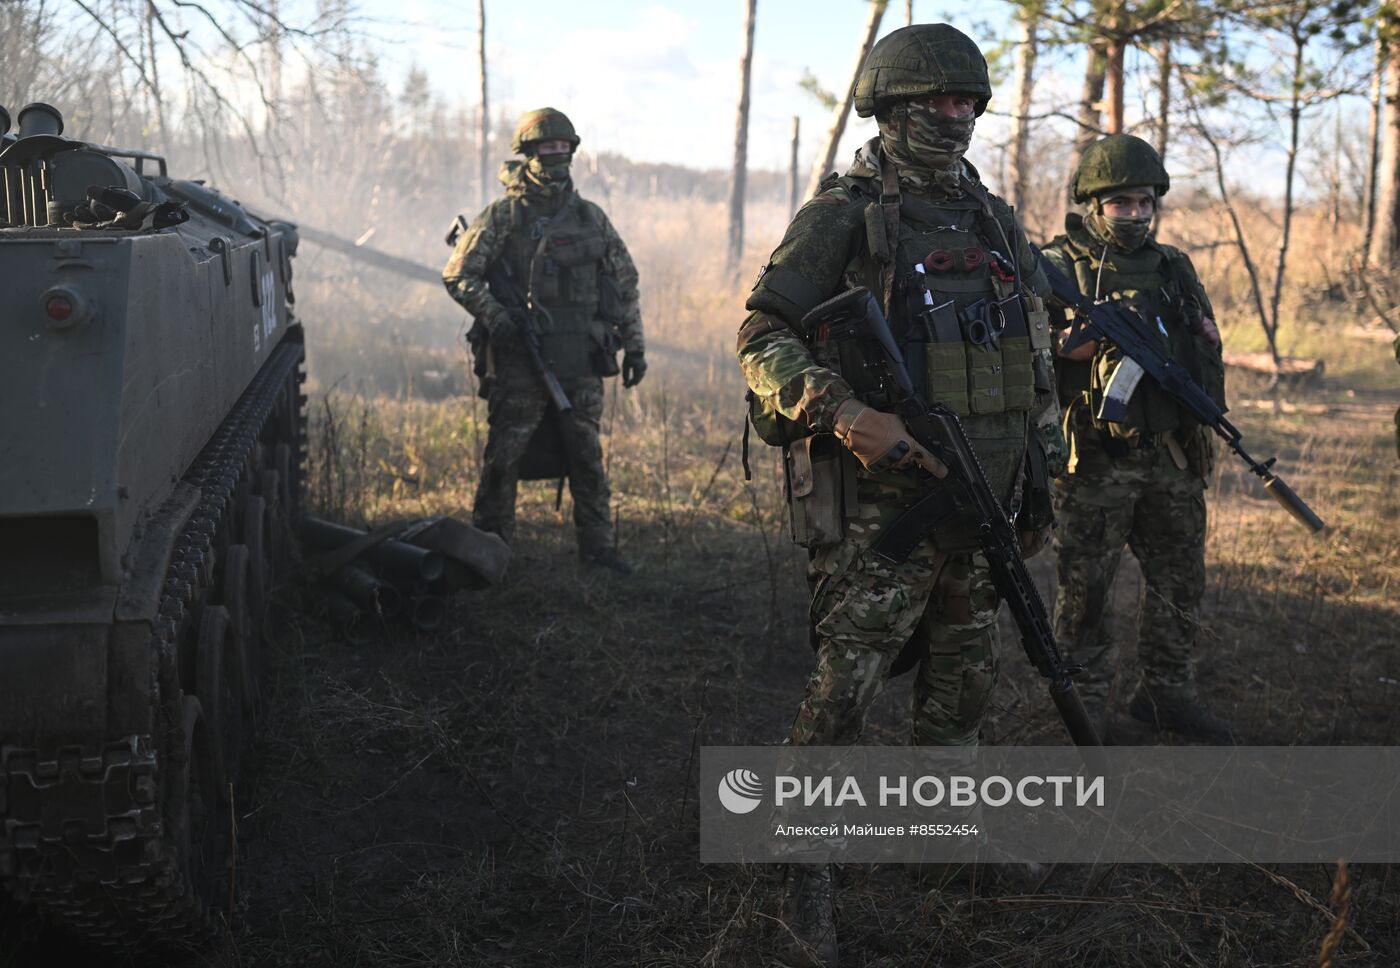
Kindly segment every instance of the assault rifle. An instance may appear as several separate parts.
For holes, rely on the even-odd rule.
[[[487,282],[491,293],[507,310],[517,323],[521,340],[525,347],[533,368],[548,394],[555,409],[561,413],[572,411],[572,405],[556,375],[551,371],[544,357],[536,315],[547,312],[541,307],[536,307],[528,294],[522,291],[504,260],[498,259],[488,272]],[[454,247],[460,234],[465,232],[468,226],[463,216],[457,215],[445,240]]]
[[[1040,262],[1056,298],[1074,311],[1077,319],[1061,352],[1069,350],[1091,339],[1103,339],[1117,346],[1124,356],[1108,383],[1098,418],[1110,422],[1120,422],[1126,415],[1127,405],[1144,374],[1204,425],[1214,430],[1263,482],[1269,494],[1306,528],[1317,534],[1327,526],[1273,469],[1276,457],[1259,463],[1244,450],[1240,431],[1224,416],[1225,412],[1177,361],[1164,352],[1139,315],[1116,301],[1094,302],[1048,260],[1040,256]]]
[[[949,468],[948,479],[895,520],[871,548],[878,554],[894,562],[903,562],[921,540],[937,528],[956,520],[970,520],[976,524],[977,542],[990,567],[992,581],[1009,608],[1021,634],[1022,645],[1030,661],[1049,682],[1049,693],[1074,743],[1084,748],[1102,745],[1071,678],[1082,669],[1066,664],[1056,645],[1046,608],[1025,566],[1016,529],[1000,505],[957,415],[943,404],[928,404],[915,390],[901,352],[879,306],[867,288],[859,286],[823,303],[806,315],[801,324],[809,332],[828,324],[833,338],[861,338],[879,343],[886,360],[886,370],[899,400],[897,411],[916,440]]]

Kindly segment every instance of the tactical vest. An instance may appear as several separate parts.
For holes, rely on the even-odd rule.
[[[614,337],[609,326],[599,317],[601,287],[601,262],[606,250],[606,238],[581,199],[571,193],[558,213],[544,211],[544,206],[514,196],[509,199],[511,227],[500,258],[509,260],[512,275],[532,296],[544,359],[554,374],[561,379],[614,375],[616,371]]]
[[[1163,350],[1179,363],[1223,406],[1223,369],[1218,348],[1209,345],[1200,334],[1203,313],[1193,270],[1177,251],[1150,241],[1131,253],[1105,244],[1080,223],[1071,219],[1066,233],[1050,243],[1070,258],[1080,290],[1094,297],[1121,299],[1138,313]],[[1098,419],[1105,391],[1123,356],[1112,344],[1104,344],[1091,362],[1057,360],[1060,398],[1066,410],[1087,404],[1094,428],[1111,439],[1134,445],[1152,443],[1158,435],[1198,424],[1194,416],[1148,379],[1142,380],[1130,399],[1124,420],[1112,423]]]
[[[1040,300],[1016,291],[1015,246],[1008,233],[970,192],[961,198],[930,201],[907,195],[902,197],[888,320],[901,345],[916,389],[932,402],[942,403],[959,414],[993,488],[1003,502],[1012,499],[1025,451],[1028,413],[1034,401],[1033,353],[1050,347],[1048,316]],[[813,347],[818,360],[839,369],[863,403],[890,410],[894,401],[885,399],[867,355],[879,349],[848,340],[833,347]],[[867,241],[848,273],[862,279],[877,293],[883,289],[878,257],[871,256],[889,248],[882,235],[878,202],[869,202],[866,207]],[[880,195],[875,179],[841,178],[856,204]]]

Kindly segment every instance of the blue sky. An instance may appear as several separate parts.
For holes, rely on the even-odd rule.
[[[487,31],[494,106],[521,109],[549,103],[570,113],[589,147],[623,152],[635,158],[713,168],[731,163],[743,10],[742,0],[713,3],[661,3],[651,0],[586,3],[546,0],[511,4],[487,1]],[[829,89],[839,89],[848,78],[867,8],[863,0],[758,0],[749,142],[750,165],[759,168],[786,168],[791,116],[801,116],[804,158],[824,137],[830,114],[797,85],[807,68]],[[477,100],[475,4],[427,0],[364,0],[365,34],[384,42],[385,71],[396,84],[413,62],[427,70],[434,88],[473,106]],[[986,44],[997,40],[992,31],[977,31],[971,17],[957,15],[972,4],[915,0],[915,18],[948,17]],[[886,13],[882,35],[904,24],[904,3],[894,2]],[[874,134],[873,123],[853,118],[848,147]],[[990,10],[1004,24],[1004,4]]]

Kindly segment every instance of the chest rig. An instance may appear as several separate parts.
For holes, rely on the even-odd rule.
[[[1105,244],[1074,218],[1068,224],[1068,232],[1051,244],[1070,255],[1080,290],[1097,298],[1118,298],[1140,315],[1152,337],[1223,405],[1223,368],[1218,375],[1209,358],[1217,353],[1201,338],[1203,310],[1193,282],[1180,258],[1150,241],[1131,253]],[[1091,362],[1063,366],[1059,377],[1061,397],[1070,427],[1092,424],[1113,454],[1124,446],[1153,445],[1161,435],[1196,424],[1196,420],[1150,380],[1141,381],[1130,399],[1123,419],[1114,423],[1100,419],[1104,395],[1122,360],[1121,352],[1110,344],[1103,345]]]
[[[554,375],[562,379],[611,374],[599,371],[607,342],[607,328],[599,319],[601,262],[606,250],[606,241],[601,230],[577,196],[570,191],[556,211],[530,199],[510,198],[510,229],[500,258],[508,260],[513,278],[521,280],[535,311],[534,318],[540,333],[542,354]]]
[[[864,284],[882,294],[887,317],[903,352],[915,387],[930,401],[941,403],[958,413],[999,498],[1010,499],[1025,452],[1028,413],[1035,399],[1034,353],[1050,348],[1049,318],[1040,299],[1025,292],[1015,257],[1014,222],[1009,229],[997,220],[984,189],[969,180],[961,197],[931,200],[901,195],[892,164],[886,164],[879,185],[879,201],[865,205],[866,247],[846,273],[853,284]],[[830,359],[864,402],[885,410],[892,404],[867,363],[880,358],[877,349],[850,340],[834,347],[836,358]],[[873,179],[847,188],[874,195]]]

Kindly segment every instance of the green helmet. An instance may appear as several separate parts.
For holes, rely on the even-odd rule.
[[[855,111],[861,117],[870,117],[895,101],[943,93],[970,94],[977,97],[976,115],[983,114],[992,93],[986,60],[977,45],[965,34],[948,24],[917,24],[895,30],[875,44],[864,63],[855,85],[853,99]]]
[[[1114,134],[1092,143],[1085,149],[1071,186],[1072,196],[1076,202],[1083,203],[1108,191],[1134,187],[1153,187],[1159,197],[1166,194],[1170,185],[1170,179],[1156,150],[1144,140],[1131,135]]]
[[[567,140],[575,150],[581,142],[569,118],[562,112],[551,107],[544,107],[527,112],[521,117],[514,132],[511,145],[512,151],[518,154],[531,154],[530,145],[535,142],[549,140]]]

